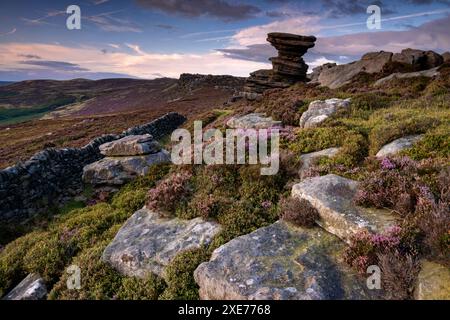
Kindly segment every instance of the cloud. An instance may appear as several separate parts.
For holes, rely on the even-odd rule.
[[[96,15],[88,16],[83,16],[81,18],[94,24],[102,30],[109,32],[131,32],[138,33],[142,32],[142,30],[139,25],[138,25],[132,21],[125,19],[115,17],[114,15],[117,11],[115,12],[109,12]]]
[[[206,16],[217,18],[226,21],[244,20],[253,17],[262,10],[255,6],[247,4],[239,4],[231,3],[226,0],[193,0],[189,1],[183,0],[136,0],[137,4],[142,7],[163,12],[167,14],[174,15],[174,14],[192,18]]]
[[[250,45],[266,43],[267,34],[270,32],[287,32],[299,34],[316,34],[320,29],[320,23],[319,25],[320,17],[318,16],[311,16],[306,15],[273,22],[268,24],[246,28],[236,33],[233,37],[234,43],[243,46],[250,46]]]
[[[62,71],[89,71],[89,70],[85,68],[81,68],[78,64],[75,64],[67,62],[59,61],[37,60],[24,60],[26,61],[21,61],[20,64],[30,65],[44,67],[55,70]]]
[[[13,29],[9,31],[4,33],[0,33],[0,36],[4,36],[9,35],[16,33],[17,29],[15,28],[13,28]]]
[[[158,28],[167,30],[171,30],[175,29],[175,26],[167,24],[155,24],[157,25],[153,25]]]
[[[342,63],[346,63],[359,59],[364,53],[383,50],[387,51],[398,52],[407,47],[428,50],[434,50],[440,52],[446,51],[450,46],[450,15],[404,31],[390,31],[366,32],[330,37],[319,37],[314,48],[309,50],[305,57],[305,61],[309,64],[325,59]],[[281,23],[273,23],[263,26],[249,28],[241,31],[232,37],[239,46],[217,50],[230,58],[250,61],[265,62],[269,57],[276,56],[276,50],[265,41],[266,33],[280,30],[280,26],[284,27],[281,31],[303,34],[315,33],[321,30],[319,20],[315,19],[309,20],[306,27],[303,23],[303,19],[288,19]],[[416,15],[407,15],[384,19],[392,21],[404,19]],[[334,26],[326,26],[331,29]]]
[[[93,4],[96,5],[101,5],[101,4],[109,2],[109,0],[93,0]]]
[[[19,54],[16,56],[28,59],[43,59],[39,56],[30,54]]]
[[[255,70],[270,67],[269,63],[231,59],[223,53],[213,51],[201,54],[174,53],[170,54],[163,54],[147,52],[135,44],[127,44],[132,48],[132,52],[108,52],[108,60],[98,47],[71,47],[59,45],[32,43],[0,43],[0,73],[10,75],[16,73],[27,79],[40,78],[44,77],[46,71],[49,75],[47,78],[55,77],[68,79],[82,77],[90,78],[88,74],[119,74],[148,79],[155,78],[155,75],[176,78],[182,73],[227,74],[239,76],[247,76]],[[24,65],[17,61],[17,55],[25,52],[32,52],[42,57],[44,61],[60,61],[61,57],[70,64],[64,64],[46,63],[38,65],[27,61],[26,65],[30,67],[24,69]],[[77,71],[77,68],[89,70],[87,71]],[[35,72],[29,75],[25,72]],[[8,79],[6,76],[1,78]]]

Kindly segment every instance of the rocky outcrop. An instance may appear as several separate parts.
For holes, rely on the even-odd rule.
[[[450,52],[446,52],[442,54],[443,59],[444,63],[449,63],[450,61]]]
[[[358,61],[342,65],[338,65],[334,67],[324,68],[318,77],[317,81],[322,86],[326,86],[332,89],[338,88],[350,82],[352,78],[361,72],[372,73],[377,73],[382,71],[385,65],[391,61],[393,53],[380,51],[382,52],[375,52],[366,54]]]
[[[281,126],[281,121],[275,121],[270,117],[266,117],[266,115],[262,113],[252,113],[247,115],[234,117],[227,121],[227,127],[235,129],[265,129],[274,127]]]
[[[334,156],[338,153],[340,149],[338,148],[330,148],[319,151],[305,154],[304,154],[300,156],[301,163],[301,167],[299,173],[301,179],[303,179],[305,174],[312,166],[316,160],[323,157],[327,157],[330,158]]]
[[[47,289],[44,281],[39,275],[35,274],[29,274],[26,278],[19,283],[14,289],[3,298],[5,300],[40,300],[44,299],[47,295]]]
[[[319,77],[320,74],[325,70],[333,68],[337,66],[337,64],[335,63],[327,63],[313,69],[312,73],[309,75],[310,83],[318,83]]]
[[[387,65],[392,62],[401,64],[410,65],[413,70],[420,71],[431,69],[440,66],[444,61],[444,57],[432,51],[426,51],[411,49],[405,49],[400,53],[392,54],[394,53],[384,51],[368,53],[362,56],[361,60],[353,62],[348,64],[332,66],[328,64],[322,67],[316,68],[312,76],[314,82],[332,89],[335,89],[347,84],[358,74],[362,72],[371,74],[383,72]]]
[[[407,73],[394,73],[388,76],[378,80],[374,83],[374,86],[380,86],[394,79],[402,79],[418,77],[427,77],[432,78],[437,76],[441,73],[438,71],[438,67],[427,70]]]
[[[421,267],[421,271],[419,272],[415,287],[414,296],[416,300],[450,300],[450,272],[449,268],[434,262],[423,260]]]
[[[270,58],[273,66],[272,70],[260,70],[253,72],[247,80],[244,89],[244,96],[252,100],[256,99],[265,91],[269,89],[280,88],[285,88],[297,82],[306,82],[308,80],[306,75],[308,68],[302,57],[307,51],[315,45],[316,38],[312,36],[306,36],[284,33],[269,33],[267,41],[278,50],[278,56]]]
[[[83,167],[105,157],[100,153],[99,146],[105,143],[122,138],[129,135],[137,135],[150,134],[155,139],[159,139],[170,133],[182,124],[187,119],[178,113],[169,113],[147,124],[130,128],[119,135],[106,135],[95,139],[82,148],[47,149],[38,153],[27,161],[0,171],[0,223],[15,223],[22,222],[31,216],[45,211],[51,206],[57,206],[66,199],[75,196],[82,187]]]
[[[412,136],[408,136],[401,138],[397,139],[386,145],[381,148],[376,155],[376,157],[385,157],[387,156],[396,154],[405,149],[411,148],[414,144],[423,138],[423,135],[410,135]]]
[[[180,75],[178,82],[179,87],[188,91],[192,91],[199,88],[208,87],[214,87],[220,89],[228,90],[237,92],[242,91],[245,82],[245,78],[241,77],[236,77],[228,75],[213,75],[191,74],[185,73]]]
[[[392,61],[407,64],[412,65],[416,67],[421,70],[424,70],[434,68],[440,66],[444,61],[442,56],[432,51],[426,51],[408,48],[401,51],[401,53],[395,53],[392,58]]]
[[[333,99],[329,99],[324,101],[320,100],[315,101],[311,102],[309,106],[307,111],[302,114],[300,121],[300,127],[305,128],[312,128],[317,126],[334,114],[340,110],[348,108],[350,105],[351,99],[339,99],[335,98]]]
[[[157,274],[164,277],[164,269],[178,253],[192,249],[199,248],[203,245],[210,243],[214,236],[220,231],[220,227],[217,223],[204,221],[200,218],[187,220],[160,218],[158,214],[145,208],[134,213],[121,228],[113,240],[104,251],[102,258],[104,261],[109,263],[120,272],[128,276],[144,277],[150,272]]]
[[[308,229],[292,226],[282,220],[267,227],[259,229],[249,234],[234,239],[214,251],[209,262],[202,263],[194,272],[194,277],[199,287],[200,298],[206,300],[314,300],[337,299],[370,299],[377,293],[368,291],[363,280],[343,264],[339,260],[345,245],[336,237],[318,228]]]
[[[318,211],[320,218],[317,223],[326,230],[344,240],[348,242],[351,236],[363,230],[380,233],[385,231],[396,224],[396,220],[394,215],[390,211],[371,208],[364,208],[356,206],[353,201],[358,186],[358,182],[332,174],[324,176],[308,178],[293,186],[292,191],[292,197],[294,197],[307,200]]]

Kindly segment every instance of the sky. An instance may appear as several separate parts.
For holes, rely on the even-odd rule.
[[[398,52],[405,48],[433,50],[440,53],[450,50],[450,0],[307,0],[84,0],[80,1],[50,0],[1,0],[0,8],[0,81],[17,81],[35,79],[54,79],[61,80],[77,78],[95,79],[125,77],[148,79],[163,77],[177,77],[182,73],[223,74],[246,76],[257,69],[272,68],[268,58],[276,55],[276,51],[266,42],[267,32],[287,32],[318,37],[316,46],[308,51],[304,58],[310,69],[327,62],[346,63],[359,59],[364,53],[380,50]],[[70,15],[65,12],[70,5],[77,5],[81,10],[81,30],[69,30],[65,24]],[[368,5],[377,4],[381,9],[381,29],[368,29],[366,22],[370,15],[367,11]]]

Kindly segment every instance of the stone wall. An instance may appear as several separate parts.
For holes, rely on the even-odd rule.
[[[0,224],[22,222],[31,216],[46,210],[51,206],[56,205],[66,198],[71,197],[79,193],[82,188],[82,172],[84,166],[103,158],[98,148],[101,144],[121,138],[128,135],[152,134],[156,140],[170,133],[182,124],[186,119],[178,113],[169,113],[147,124],[131,128],[118,135],[111,134],[98,137],[82,148],[46,149],[36,154],[27,161],[0,171]]]

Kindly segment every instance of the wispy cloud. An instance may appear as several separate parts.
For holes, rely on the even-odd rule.
[[[122,11],[118,10],[120,11],[108,12],[96,15],[81,17],[85,20],[90,22],[94,24],[102,30],[110,32],[130,32],[139,33],[143,31],[139,25],[130,20],[116,17],[113,15]]]
[[[17,32],[17,30],[18,29],[14,28],[13,29],[9,31],[4,33],[0,33],[0,36],[4,36],[13,34]]]

